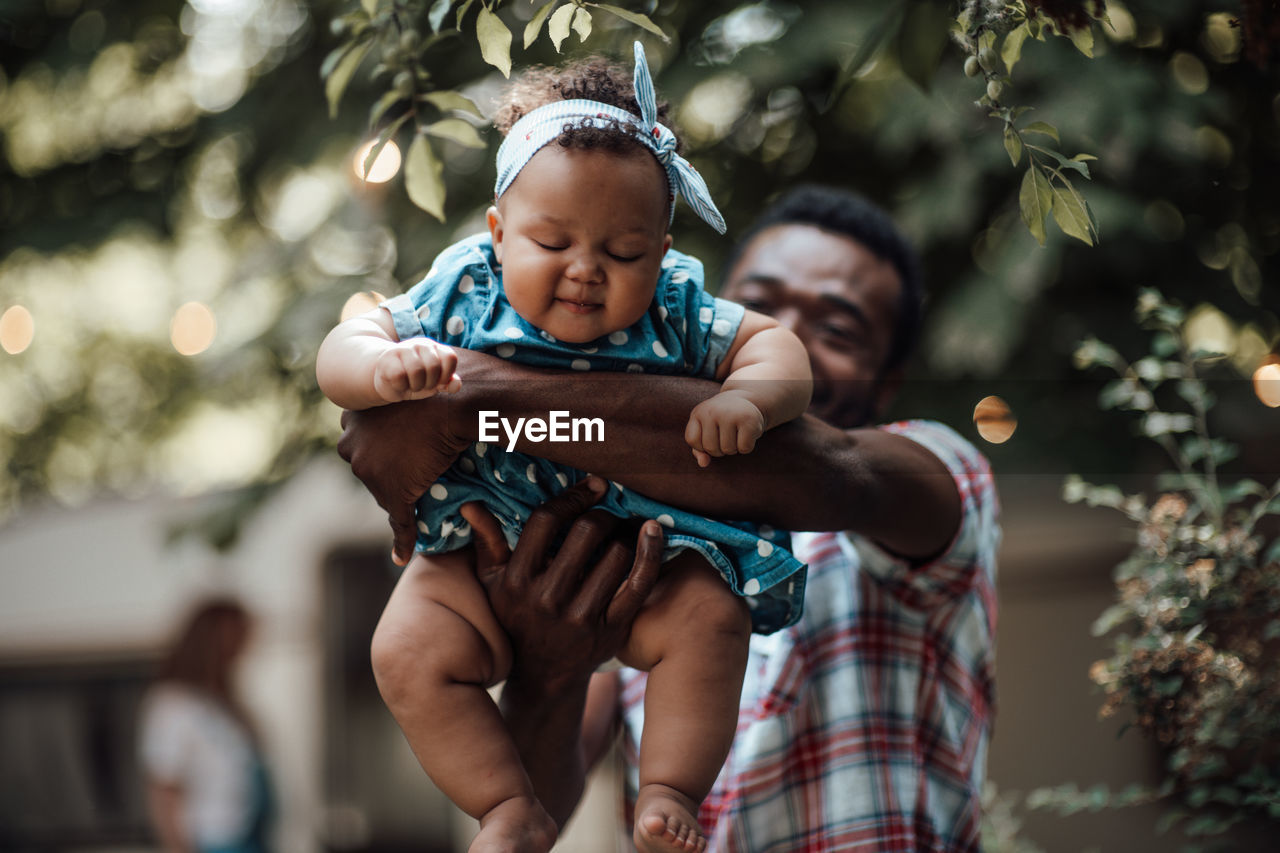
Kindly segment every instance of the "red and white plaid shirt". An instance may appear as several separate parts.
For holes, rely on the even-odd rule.
[[[796,534],[792,551],[809,565],[804,614],[798,624],[767,637],[753,635],[735,742],[699,817],[711,837],[707,853],[816,853],[830,851],[978,851],[980,830],[980,795],[994,710],[995,557],[999,542],[998,503],[988,462],[972,445],[949,428],[933,422],[911,420],[882,427],[922,444],[947,465],[962,500],[963,517],[956,538],[940,557],[922,566],[891,555],[864,537],[844,533]],[[633,793],[645,674],[623,669],[624,745]]]

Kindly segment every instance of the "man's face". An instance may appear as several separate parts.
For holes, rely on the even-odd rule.
[[[814,379],[814,392],[809,413],[842,428],[862,426],[887,404],[898,377],[886,375],[884,368],[893,340],[902,284],[895,267],[851,238],[801,224],[784,224],[765,229],[753,238],[728,274],[721,296],[772,317],[799,337],[808,351]]]

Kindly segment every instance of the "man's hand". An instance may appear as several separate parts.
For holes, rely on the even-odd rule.
[[[600,477],[590,477],[547,502],[532,513],[513,552],[508,547],[498,523],[481,503],[469,503],[461,511],[473,528],[477,576],[484,585],[496,617],[510,636],[519,676],[552,686],[589,678],[596,667],[612,658],[625,645],[633,620],[658,579],[663,542],[660,524],[647,520],[641,527],[634,552],[614,534],[621,520],[603,511],[587,511],[608,486]],[[556,535],[571,524],[558,552],[549,551]],[[603,555],[592,564],[592,557],[603,544]]]
[[[344,411],[341,421],[344,431],[338,443],[338,452],[388,515],[394,538],[393,559],[399,565],[405,565],[412,554],[417,533],[414,504],[469,444],[466,440],[452,433],[448,427],[444,404],[434,399],[388,405],[360,411]]]

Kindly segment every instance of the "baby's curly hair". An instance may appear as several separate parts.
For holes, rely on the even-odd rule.
[[[562,100],[589,99],[618,107],[641,117],[635,98],[631,71],[603,57],[595,56],[559,68],[539,67],[528,70],[513,82],[498,102],[493,124],[505,136],[518,120],[536,108]],[[615,122],[611,127],[600,128],[588,125],[574,125],[568,122],[556,142],[562,147],[580,149],[600,149],[615,153],[628,153],[647,148],[637,141],[633,129]],[[671,129],[679,137],[678,131],[668,123],[669,103],[660,100],[657,105],[657,120]]]

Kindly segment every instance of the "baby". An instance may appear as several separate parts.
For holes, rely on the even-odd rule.
[[[507,135],[499,151],[495,206],[487,211],[488,231],[444,250],[423,282],[372,312],[342,323],[327,337],[318,354],[317,373],[323,391],[342,408],[362,409],[460,389],[452,344],[535,365],[573,369],[696,375],[723,381],[720,392],[691,411],[685,437],[701,466],[713,456],[750,452],[763,431],[801,415],[808,405],[812,385],[806,352],[799,340],[770,319],[705,293],[700,262],[673,250],[667,229],[677,193],[722,234],[725,226],[701,178],[676,152],[676,138],[663,124],[641,45],[636,43],[634,81],[602,59],[529,75],[509,93],[496,123]],[[420,501],[417,551],[400,582],[415,614],[415,645],[381,666],[375,636],[375,669],[381,689],[421,764],[442,791],[482,824],[470,851],[549,851],[558,830],[535,794],[502,718],[484,689],[506,678],[513,653],[474,573],[471,531],[459,509],[467,501],[484,500],[513,543],[533,508],[583,475],[568,468],[480,442],[467,451]],[[706,842],[695,816],[732,743],[750,631],[772,632],[799,618],[804,569],[771,530],[696,517],[610,484],[596,504],[618,516],[655,519],[667,528],[667,563],[653,596],[637,616],[620,660],[649,672],[634,842],[641,851],[702,850]]]

